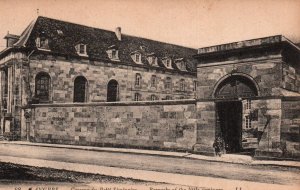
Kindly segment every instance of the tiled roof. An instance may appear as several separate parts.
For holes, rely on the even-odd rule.
[[[195,60],[191,57],[197,53],[197,49],[188,48],[138,37],[122,34],[122,39],[120,42],[116,37],[115,32],[81,25],[67,22],[44,17],[38,17],[36,21],[32,22],[25,30],[21,36],[19,41],[14,45],[18,46],[35,47],[35,41],[38,36],[45,36],[49,41],[49,47],[52,52],[78,56],[76,52],[75,46],[80,43],[87,44],[87,53],[90,59],[105,59],[109,60],[108,56],[106,52],[113,44],[118,48],[120,62],[127,64],[136,64],[131,58],[130,54],[135,51],[139,50],[142,54],[142,62],[150,67],[146,60],[146,56],[151,53],[154,53],[159,59],[159,65],[163,70],[163,65],[160,60],[165,57],[169,57],[175,60],[175,59],[184,58],[187,63],[187,70],[190,72],[196,72]],[[179,69],[174,66],[175,71]],[[144,46],[143,50],[140,49]]]

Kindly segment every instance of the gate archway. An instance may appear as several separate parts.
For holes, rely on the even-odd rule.
[[[258,95],[258,89],[256,83],[247,77],[239,75],[231,75],[225,77],[216,85],[214,93],[214,97],[216,98],[216,136],[222,138],[225,144],[224,146],[227,153],[237,153],[243,151],[243,146],[242,141],[243,131],[242,127],[243,121],[243,108],[242,99],[250,99]]]

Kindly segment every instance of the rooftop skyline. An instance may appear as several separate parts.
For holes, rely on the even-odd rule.
[[[114,31],[116,27],[122,27],[122,33],[155,40],[194,48],[198,48],[262,37],[281,34],[296,43],[300,43],[300,0],[294,0],[276,1],[266,0],[241,1],[239,0],[210,0],[206,1],[198,0],[176,0],[172,1],[168,0],[161,1],[157,0],[146,0],[142,1],[132,0],[123,1],[119,0],[106,1],[102,0],[98,1],[92,0],[83,1],[75,0],[55,1],[57,0],[31,0],[27,1],[13,0],[0,0],[0,37],[2,38],[8,33],[20,35],[24,29],[28,26],[31,21],[37,18],[37,9],[39,9],[39,15],[47,17],[107,30]],[[0,39],[0,50],[5,48],[5,39]]]

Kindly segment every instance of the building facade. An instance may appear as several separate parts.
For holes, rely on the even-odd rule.
[[[1,76],[1,135],[8,139],[25,140],[37,142],[123,147],[145,148],[166,150],[189,151],[213,155],[214,151],[213,144],[216,138],[221,138],[224,146],[221,150],[225,153],[236,153],[254,151],[257,157],[288,157],[299,158],[300,152],[299,142],[300,118],[300,48],[282,36],[276,36],[198,49],[198,50],[122,34],[120,27],[113,32],[38,16],[19,36],[9,34],[5,37],[7,41],[7,48],[0,53]]]

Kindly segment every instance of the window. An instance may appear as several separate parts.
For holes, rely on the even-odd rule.
[[[185,81],[186,80],[182,79],[180,81],[180,85],[179,83],[180,87],[180,91],[185,91]]]
[[[112,59],[118,59],[118,51],[116,50],[112,50]]]
[[[82,76],[78,76],[78,78],[77,76],[74,82],[74,90],[73,101],[76,102],[86,102],[87,92],[86,94],[87,88],[87,82],[86,78]]]
[[[40,102],[45,102],[49,101],[49,97],[50,93],[49,94],[50,84],[50,76],[46,73],[42,72],[42,73],[37,74],[35,80],[35,97],[39,99]]]
[[[137,87],[141,86],[141,75],[138,73],[137,72],[135,79],[135,86],[139,86]]]
[[[154,61],[153,56],[149,56],[148,59],[148,60],[150,64],[151,65],[152,65]]]
[[[249,110],[251,109],[251,100],[248,99],[246,102],[246,109]]]
[[[186,71],[186,62],[182,61],[181,61],[180,65],[180,69],[183,71]]]
[[[168,59],[166,61],[166,65],[169,69],[171,66],[171,61],[172,60]]]
[[[140,63],[141,63],[141,55],[139,54],[135,54],[135,62]]]
[[[141,55],[140,51],[136,51],[134,52],[133,52],[130,54],[133,61],[138,64],[142,64],[142,53]]]
[[[107,101],[110,102],[115,102],[119,100],[119,86],[117,81],[115,80],[110,80],[107,86]]]
[[[85,45],[81,44],[79,46],[79,53],[81,54],[85,54],[86,53],[85,50]]]
[[[165,83],[165,89],[171,89],[172,87],[172,79],[169,77],[167,77]]]
[[[87,47],[86,46],[88,45],[83,44],[79,44],[75,46],[76,50],[79,55],[87,55]]]
[[[114,60],[119,60],[118,54],[118,50],[116,49],[111,49],[106,51],[108,55],[109,59]]]
[[[245,118],[245,124],[246,128],[251,128],[251,119],[249,115],[246,115]]]
[[[156,87],[156,76],[154,75],[152,75],[151,80],[151,87]]]
[[[139,93],[135,93],[134,96],[134,101],[140,101],[141,99],[141,95]]]
[[[166,100],[172,100],[172,97],[170,96],[166,96]]]
[[[194,92],[197,91],[197,81],[193,81],[193,90]]]
[[[186,71],[186,63],[184,59],[185,58],[178,58],[180,59],[175,59],[176,66],[177,66],[179,70],[184,71]]]
[[[148,56],[148,61],[150,65],[154,66],[158,66],[158,61],[157,57],[153,56],[155,55],[152,55]]]
[[[37,37],[36,42],[36,47],[38,48],[45,49],[49,49],[48,40],[47,38],[43,37]]]
[[[168,57],[165,57],[165,59],[164,57],[162,61],[166,68],[172,69],[172,59]]]
[[[151,98],[151,102],[152,101],[158,100],[158,97],[156,95],[152,94],[150,98]]]

